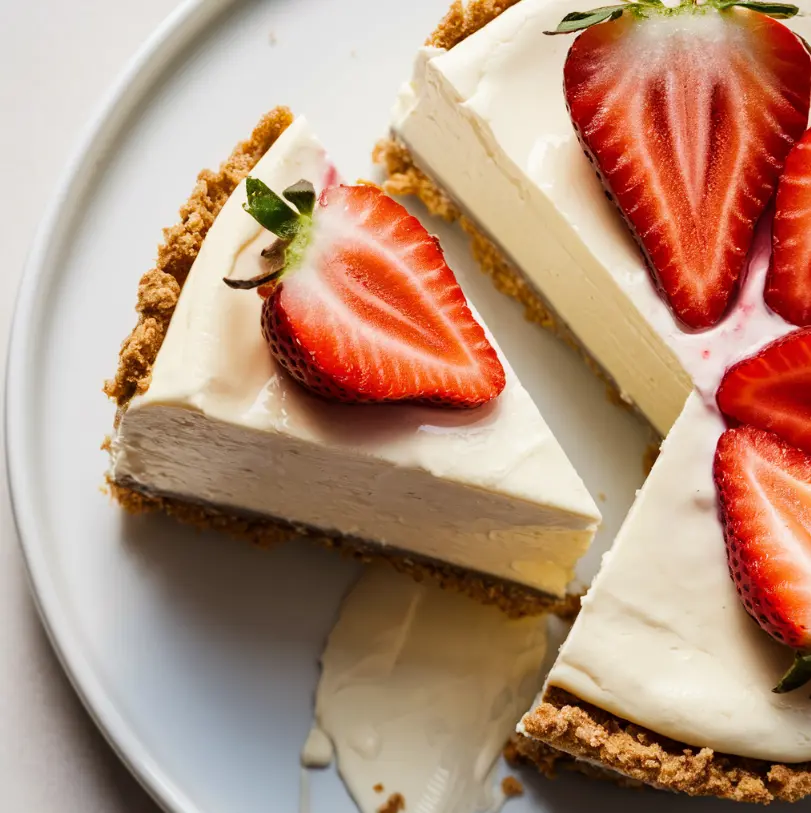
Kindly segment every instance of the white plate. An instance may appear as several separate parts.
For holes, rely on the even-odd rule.
[[[106,461],[98,446],[112,424],[113,411],[99,389],[115,367],[117,346],[132,325],[136,281],[152,262],[162,226],[172,224],[199,168],[217,165],[266,109],[283,102],[308,116],[347,178],[369,175],[371,146],[386,130],[389,109],[401,81],[408,77],[413,52],[445,10],[448,0],[341,0],[271,0],[236,4],[223,0],[191,0],[161,27],[121,79],[66,174],[37,236],[24,278],[14,326],[7,383],[7,440],[9,472],[17,523],[38,604],[56,650],[82,699],[110,742],[164,808],[185,813],[292,813],[298,806],[298,753],[310,723],[319,654],[343,592],[357,573],[355,566],[301,543],[269,553],[178,526],[164,518],[127,519],[99,490]],[[603,387],[568,348],[522,321],[518,305],[498,295],[472,265],[460,234],[433,221],[454,267],[594,494],[604,494],[605,527],[581,574],[590,577],[641,483],[647,432],[631,416],[607,402]],[[511,811],[605,808],[646,811],[654,798],[571,778],[551,784],[528,774],[529,794],[509,806]],[[314,777],[312,813],[340,813],[354,809],[333,771]],[[680,810],[685,800],[659,795],[654,802],[660,810]]]

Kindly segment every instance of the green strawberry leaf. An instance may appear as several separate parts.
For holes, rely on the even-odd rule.
[[[285,199],[296,206],[300,214],[305,215],[312,215],[316,198],[314,187],[312,183],[303,179],[284,190],[282,194]]]
[[[787,19],[793,17],[799,13],[799,7],[795,5],[790,4],[763,2],[759,0],[723,0],[715,5],[719,10],[723,10],[734,7],[740,7],[759,12],[767,16],[779,19]]]
[[[566,34],[587,29],[600,23],[617,19],[629,8],[628,4],[598,7],[588,12],[572,12],[566,15],[554,31],[544,31],[548,35]]]
[[[773,690],[776,693],[784,693],[796,690],[804,685],[811,680],[811,654],[804,654],[797,651],[793,664],[781,679]]]
[[[265,228],[282,239],[290,239],[295,236],[299,229],[300,215],[259,179],[249,176],[246,180],[247,203],[243,204],[243,209]]]

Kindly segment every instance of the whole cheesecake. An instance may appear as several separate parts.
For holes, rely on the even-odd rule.
[[[463,298],[456,303],[474,323],[478,342],[497,356],[502,389],[490,402],[468,409],[441,408],[428,403],[342,403],[303,386],[296,376],[300,361],[276,356],[277,342],[268,338],[262,299],[255,291],[233,290],[222,279],[249,280],[269,268],[268,246],[275,238],[251,214],[245,178],[250,172],[252,187],[288,192],[303,178],[312,184],[311,195],[341,189],[337,171],[305,120],[281,108],[271,112],[217,173],[203,173],[177,227],[167,230],[157,265],[140,282],[137,327],[123,345],[117,377],[106,386],[119,408],[110,448],[109,478],[114,496],[128,510],[162,510],[180,519],[268,543],[299,536],[312,537],[364,558],[382,557],[417,578],[429,577],[516,614],[540,612],[564,596],[576,562],[588,547],[601,515],[546,423],[489,334]],[[400,292],[373,294],[363,306],[393,310]],[[335,262],[320,269],[302,267],[295,274],[333,273]],[[423,246],[408,251],[436,253],[435,238],[425,237]],[[386,198],[374,189],[359,189],[351,194]],[[406,309],[392,318],[397,325],[413,315]],[[389,236],[402,226],[382,225]],[[397,203],[381,203],[406,215]],[[421,229],[412,217],[407,228]]]
[[[804,334],[809,271],[804,234],[811,233],[811,216],[800,198],[811,177],[803,163],[804,140],[787,156],[807,125],[811,67],[799,36],[811,38],[811,23],[794,9],[773,9],[777,22],[752,9],[646,4],[589,9],[571,0],[458,1],[416,57],[413,79],[402,90],[393,114],[391,137],[377,147],[393,192],[418,194],[433,212],[462,222],[480,262],[501,290],[525,303],[529,317],[560,332],[665,439],[660,455],[590,590],[538,703],[519,724],[518,749],[542,763],[549,745],[589,763],[660,788],[750,802],[795,801],[811,792],[811,699],[792,682],[803,669],[811,608],[803,603],[809,553],[805,497],[811,490],[811,463],[799,473],[808,449],[785,432],[781,420],[809,426],[811,393]],[[730,375],[751,402],[741,415],[718,407]],[[752,435],[777,450],[773,459],[753,448],[724,456],[721,450]],[[718,251],[694,277],[691,262],[721,233]],[[769,365],[785,342],[798,351],[778,369]],[[783,169],[774,228],[768,206]],[[722,47],[731,62],[711,81]],[[644,229],[645,206],[661,216]],[[757,366],[769,386],[755,392]],[[702,138],[717,148],[700,153]],[[691,78],[684,65],[702,66]],[[796,637],[780,626],[796,624]]]

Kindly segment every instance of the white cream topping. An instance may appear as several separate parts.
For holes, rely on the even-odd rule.
[[[499,399],[479,409],[463,411],[414,406],[344,406],[316,399],[285,375],[270,356],[260,332],[260,299],[255,293],[228,289],[221,280],[236,267],[242,277],[259,268],[261,251],[272,239],[241,207],[246,195],[242,183],[226,204],[211,229],[186,282],[154,369],[148,392],[132,401],[114,441],[113,477],[134,479],[141,487],[362,538],[561,594],[599,521],[598,510],[530,398],[503,358],[508,384]],[[304,120],[299,117],[251,172],[279,192],[304,176],[320,187],[336,178],[335,170]]]
[[[394,129],[411,148],[419,165],[483,226],[541,292],[627,396],[665,435],[683,406],[694,380],[703,389],[716,380],[733,348],[743,346],[741,331],[757,337],[760,329],[742,306],[711,332],[683,333],[654,287],[639,252],[614,206],[605,199],[602,187],[578,143],[564,101],[561,71],[572,37],[545,37],[568,12],[583,9],[575,0],[524,0],[448,52],[426,47],[418,59],[413,81],[404,88],[394,114]],[[809,17],[801,16],[785,22],[806,37],[811,37]]]
[[[495,608],[483,606],[459,595],[416,583],[387,568],[370,568],[346,599],[321,661],[323,671],[316,698],[316,723],[334,742],[339,771],[362,813],[374,813],[392,792],[402,793],[408,810],[414,813],[471,813],[496,809],[503,798],[494,785],[494,765],[519,716],[532,699],[541,682],[540,668],[546,649],[545,618],[511,620]],[[385,787],[382,795],[373,789],[379,783]]]

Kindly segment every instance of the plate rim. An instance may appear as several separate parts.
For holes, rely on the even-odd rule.
[[[26,362],[33,354],[35,336],[33,317],[50,279],[57,273],[57,264],[47,262],[51,253],[65,238],[61,224],[70,220],[98,178],[95,165],[117,141],[130,114],[150,95],[167,67],[198,34],[238,0],[181,0],[132,55],[97,105],[81,132],[56,186],[56,191],[44,212],[28,250],[14,304],[6,362],[3,430],[5,445],[5,462],[11,515],[20,548],[29,589],[48,640],[77,696],[109,746],[158,806],[170,813],[202,813],[199,807],[167,775],[123,719],[87,661],[75,631],[64,615],[45,554],[46,543],[38,532],[37,513],[26,451],[26,441],[32,429],[26,403],[32,369]]]

